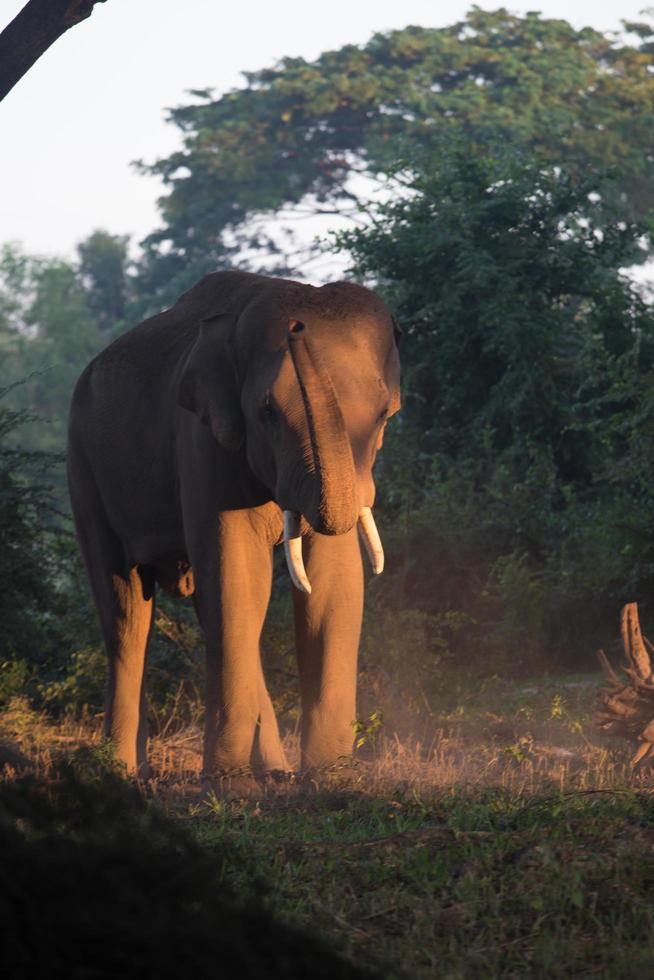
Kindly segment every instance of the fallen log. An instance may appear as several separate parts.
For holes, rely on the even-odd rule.
[[[598,693],[594,721],[602,731],[624,737],[637,743],[636,751],[631,761],[633,765],[647,758],[654,763],[654,682],[650,652],[654,653],[654,647],[641,631],[637,603],[629,603],[623,607],[621,614],[621,634],[626,663],[621,668],[625,677],[621,678],[613,668],[602,650],[597,651],[597,655],[607,683]]]

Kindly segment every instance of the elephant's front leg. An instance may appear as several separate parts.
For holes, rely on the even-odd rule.
[[[244,510],[220,514],[217,539],[209,543],[210,553],[203,554],[196,576],[196,603],[206,642],[206,708],[204,758],[204,771],[209,776],[247,768],[252,764],[267,770],[288,768],[269,696],[263,678],[260,660],[260,638],[270,594],[272,574],[272,548],[268,537],[253,512]]]
[[[302,768],[309,768],[329,765],[352,752],[353,726],[356,716],[356,694],[357,660],[363,608],[363,572],[356,527],[346,534],[337,536],[324,536],[313,533],[303,537],[303,550],[306,570],[313,592],[308,596],[293,588],[296,634],[302,705],[301,738]]]

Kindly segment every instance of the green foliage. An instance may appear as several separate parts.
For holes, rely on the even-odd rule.
[[[48,478],[52,460],[43,454],[20,451],[8,445],[9,438],[27,418],[24,414],[13,412],[0,403],[0,618],[2,625],[0,636],[0,662],[3,682],[13,688],[21,674],[20,668],[6,666],[27,656],[33,662],[44,661],[56,644],[57,632],[56,621],[59,604],[54,583],[56,563],[53,554],[54,540],[46,529],[52,524],[53,506],[52,490]],[[24,477],[24,469],[29,469],[30,479]]]
[[[354,274],[378,285],[403,326],[404,403],[402,415],[393,423],[379,471],[381,498],[387,516],[394,517],[389,580],[383,586],[386,603],[402,610],[416,608],[431,616],[462,611],[476,627],[460,633],[468,656],[504,651],[514,663],[533,663],[539,651],[571,656],[613,629],[620,602],[630,598],[646,602],[654,585],[651,373],[654,360],[654,312],[621,268],[633,263],[648,241],[649,226],[605,218],[606,182],[594,174],[576,176],[497,146],[480,147],[474,139],[452,137],[433,154],[418,152],[399,161],[394,172],[403,178],[404,195],[376,207],[371,226],[340,234],[335,241],[352,256]]]
[[[115,776],[124,779],[126,772],[125,764],[116,757],[115,746],[110,740],[106,739],[98,744],[78,746],[60,770],[64,777],[64,782],[68,782],[81,798],[78,802],[85,803],[89,810],[93,813],[93,801],[88,808],[88,796],[93,797],[93,790],[89,794],[85,784],[92,784],[105,793],[105,805],[111,805],[110,800],[114,793],[119,799],[124,792]],[[138,804],[138,797],[127,795],[123,798],[134,806]]]
[[[378,740],[384,726],[384,719],[383,712],[379,709],[372,712],[367,719],[359,719],[353,722],[353,729],[355,741],[355,749],[360,749],[365,745],[373,747]]]
[[[30,448],[62,453],[65,447],[68,410],[74,384],[89,360],[122,328],[131,287],[127,269],[127,239],[97,231],[79,246],[80,262],[76,263],[54,258],[41,258],[25,254],[17,245],[4,245],[0,253],[0,383],[11,388],[6,400],[10,408],[30,412],[29,432],[21,431],[22,444],[28,441]],[[61,506],[68,507],[63,485],[63,469],[56,476]]]
[[[361,675],[360,698],[364,711],[376,712],[380,703],[392,714],[393,722],[403,727],[421,715],[426,707],[437,699],[444,684],[448,682],[455,651],[468,633],[471,624],[467,613],[453,609],[437,613],[416,607],[407,596],[400,599],[401,575],[391,575],[388,588],[369,589],[367,597],[361,647],[360,669]],[[392,560],[396,559],[395,542],[387,549]],[[395,599],[390,599],[390,591],[395,591]]]
[[[27,688],[32,678],[32,671],[26,658],[17,659],[12,652],[11,659],[0,660],[0,705],[4,706],[23,693]]]
[[[290,805],[239,805],[197,816],[196,832],[205,845],[231,844],[243,861],[228,860],[224,878],[243,894],[263,882],[268,887],[268,902],[299,926],[311,926],[387,977],[517,977],[635,977],[652,973],[654,914],[651,897],[651,844],[654,810],[649,792],[561,793],[540,797],[501,788],[426,790],[407,785],[364,792],[360,783],[349,792],[319,791],[315,798]],[[506,764],[518,768],[526,766],[518,751],[506,754]]]
[[[0,618],[3,625],[0,634],[0,704],[6,704],[18,695],[29,695],[38,703],[51,702],[53,706],[62,702],[53,692],[71,688],[72,678],[65,679],[69,670],[75,678],[76,703],[93,689],[83,647],[99,641],[85,575],[71,529],[59,511],[55,477],[60,459],[41,450],[19,448],[29,416],[24,412],[15,412],[0,403]],[[96,694],[88,703],[98,704]],[[76,650],[83,651],[71,659]]]
[[[182,602],[158,595],[154,629],[150,640],[147,673],[148,707],[152,732],[156,734],[171,734],[180,729],[193,724],[202,724],[204,717],[204,647],[199,626],[190,600]]]
[[[62,713],[78,714],[84,707],[98,712],[102,710],[104,703],[104,692],[106,684],[106,654],[101,648],[94,646],[72,652],[63,664],[55,677],[39,685],[39,701],[46,707],[58,714]],[[75,638],[69,636],[69,643]]]
[[[194,101],[171,110],[169,119],[181,132],[183,148],[141,169],[162,179],[169,192],[161,201],[163,226],[147,238],[142,283],[145,290],[167,302],[204,272],[232,260],[239,243],[262,238],[249,219],[303,202],[301,208],[331,214],[353,212],[365,194],[352,178],[361,175],[388,188],[390,169],[400,142],[422,149],[462,132],[482,146],[489,138],[503,141],[517,151],[537,151],[542,158],[575,174],[591,167],[619,166],[621,176],[611,197],[604,202],[610,213],[632,218],[652,208],[651,164],[654,93],[652,29],[642,24],[637,46],[629,46],[589,28],[577,31],[566,21],[543,19],[536,12],[520,17],[502,9],[490,13],[474,7],[463,21],[441,29],[412,27],[375,36],[363,47],[351,45],[321,55],[315,62],[287,57],[274,67],[246,74],[244,87],[216,98],[210,89],[193,91]]]
[[[85,240],[78,245],[79,262],[78,273],[87,292],[89,310],[96,319],[96,324],[103,333],[115,334],[127,315],[131,282],[128,276],[128,262],[127,249],[129,240],[128,236],[115,236],[101,230],[96,230]]]

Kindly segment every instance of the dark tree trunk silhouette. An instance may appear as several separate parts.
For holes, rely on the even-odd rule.
[[[48,48],[67,30],[90,16],[96,3],[106,0],[30,0],[0,34],[0,101],[5,96]]]

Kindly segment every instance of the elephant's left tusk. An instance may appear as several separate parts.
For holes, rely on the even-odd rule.
[[[302,554],[302,539],[300,531],[300,515],[288,510],[284,510],[284,546],[285,556],[290,576],[293,583],[298,590],[306,594],[311,594],[312,589],[305,570]]]
[[[364,507],[360,512],[358,522],[358,528],[369,558],[374,575],[380,574],[384,568],[384,552],[380,537],[370,507]]]

